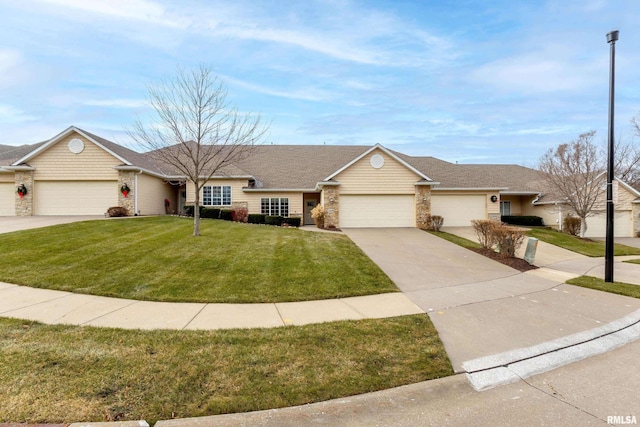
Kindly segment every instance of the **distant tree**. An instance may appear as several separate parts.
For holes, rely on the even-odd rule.
[[[538,169],[542,172],[560,201],[564,202],[581,220],[580,236],[584,237],[587,228],[586,219],[591,213],[602,191],[602,186],[606,181],[604,165],[600,151],[593,141],[595,131],[589,131],[578,136],[578,138],[569,143],[561,144],[556,149],[549,149],[545,155],[540,159]]]
[[[151,121],[146,125],[139,117],[135,122],[132,129],[127,132],[136,143],[147,151],[156,162],[170,165],[186,177],[195,187],[193,236],[200,235],[200,194],[205,184],[217,173],[224,173],[225,167],[249,157],[255,145],[261,141],[268,128],[261,124],[261,116],[248,113],[240,114],[227,100],[228,93],[225,85],[212,71],[209,67],[202,65],[195,69],[189,70],[179,69],[177,75],[173,78],[148,86],[147,101],[151,110]]]

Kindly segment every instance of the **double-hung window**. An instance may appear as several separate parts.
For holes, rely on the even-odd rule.
[[[203,186],[203,206],[231,206],[231,186]]]
[[[266,215],[288,217],[289,215],[289,198],[261,198],[261,213]]]
[[[502,216],[510,216],[511,214],[511,202],[509,201],[501,201],[500,204],[500,212]]]

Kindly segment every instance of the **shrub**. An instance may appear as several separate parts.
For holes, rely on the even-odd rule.
[[[216,219],[220,218],[220,209],[216,208],[202,208],[201,210],[200,217],[203,218],[209,218]]]
[[[542,218],[538,216],[501,216],[501,222],[513,225],[532,226],[545,226]]]
[[[574,236],[578,236],[580,232],[581,224],[581,219],[577,217],[571,216],[566,216],[563,221],[563,231],[569,234]]]
[[[322,205],[318,204],[312,209],[311,214],[312,218],[313,218],[315,223],[318,228],[324,228],[325,216],[325,214],[324,209]]]
[[[248,223],[257,224],[265,224],[266,215],[264,214],[248,214]]]
[[[114,207],[112,207],[108,208],[107,213],[108,217],[121,217],[128,216],[128,212],[126,208],[118,206]]]
[[[233,219],[233,217],[232,210],[228,209],[222,209],[221,211],[220,209],[219,219],[220,219],[227,221],[232,221]]]
[[[284,219],[283,223],[287,224],[292,227],[299,227],[301,223],[301,218],[299,217],[291,217],[287,218],[284,218]]]
[[[472,220],[472,225],[478,237],[479,242],[482,247],[486,249],[492,248],[495,243],[494,238],[494,228],[501,223],[491,220]]]
[[[436,215],[432,215],[434,216],[429,215],[427,219],[427,226],[428,230],[435,231],[439,232],[444,223],[444,219],[442,216]]]
[[[233,209],[232,212],[232,217],[233,221],[246,223],[248,220],[248,209],[245,207],[238,207],[240,208]]]
[[[279,216],[266,216],[265,219],[265,224],[270,225],[281,226],[284,219],[283,217]]]
[[[523,230],[503,224],[495,223],[499,225],[493,228],[494,237],[493,236],[498,252],[505,257],[515,257],[515,253],[522,244],[524,240],[525,235]]]
[[[188,205],[184,207],[184,211],[186,216],[190,216],[193,217],[194,215],[194,206],[192,205]],[[204,206],[201,206],[199,207],[200,215],[202,218],[203,207]]]

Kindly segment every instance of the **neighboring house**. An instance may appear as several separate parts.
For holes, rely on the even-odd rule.
[[[557,225],[561,214],[556,203],[544,200],[544,183],[536,170],[515,165],[457,165],[431,157],[409,156],[380,146],[259,145],[249,158],[227,167],[206,183],[201,196],[202,205],[229,208],[244,206],[252,213],[302,217],[304,224],[313,224],[311,209],[320,203],[325,207],[327,225],[338,227],[424,227],[428,214],[444,216],[446,226],[468,226],[473,219],[499,219],[501,214],[542,216],[549,225]],[[178,213],[195,200],[194,186],[170,166],[153,162],[149,156],[132,150],[72,126],[48,141],[22,147],[0,146],[0,215],[103,215],[110,206],[122,206],[135,215],[165,214],[165,200],[169,200],[169,211]],[[623,184],[618,187],[618,195],[623,202],[618,210],[620,229],[631,235],[640,228],[640,193]],[[21,198],[16,191],[21,184],[28,189]],[[124,184],[130,189],[126,196],[120,191]]]

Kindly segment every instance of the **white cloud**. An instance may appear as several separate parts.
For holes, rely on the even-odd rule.
[[[55,6],[78,10],[83,12],[83,14],[88,13],[124,19],[140,21],[171,27],[183,28],[188,24],[184,19],[169,15],[165,7],[155,2],[146,0],[95,0],[91,1],[83,0],[39,0]]]
[[[27,114],[23,111],[18,108],[5,104],[0,104],[0,122],[7,124],[13,124],[27,122],[35,119],[36,118]]]
[[[102,100],[89,100],[83,101],[83,105],[93,106],[97,106],[119,108],[138,108],[143,107],[147,105],[146,100],[140,99],[106,99]]]

